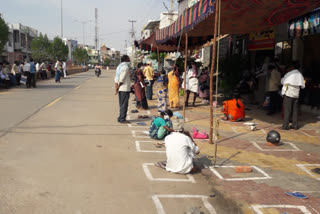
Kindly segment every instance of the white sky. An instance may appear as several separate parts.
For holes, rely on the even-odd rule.
[[[149,20],[157,20],[160,16],[160,12],[166,12],[163,2],[170,8],[170,0],[118,0],[114,1],[110,0],[63,0],[64,20],[64,37],[78,40],[79,43],[83,44],[82,24],[75,20],[82,21],[93,20],[93,22],[86,24],[85,42],[90,45],[94,45],[94,34],[95,36],[94,25],[94,8],[98,8],[99,20],[99,28],[100,46],[105,43],[108,47],[112,47],[123,52],[125,45],[125,40],[131,41],[129,34],[132,25],[127,20],[137,20],[135,26],[136,34],[136,38],[139,39],[143,25]],[[55,36],[60,36],[60,0],[1,0],[0,12],[5,20],[10,23],[20,23],[34,28],[52,38]],[[175,10],[177,10],[177,4],[175,0]]]

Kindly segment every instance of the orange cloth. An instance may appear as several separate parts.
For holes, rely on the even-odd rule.
[[[222,112],[227,116],[230,121],[235,121],[240,120],[245,118],[245,113],[244,109],[245,109],[244,105],[241,100],[231,99],[233,100],[228,100],[223,102],[223,108]],[[240,107],[239,109],[237,106],[237,101]]]

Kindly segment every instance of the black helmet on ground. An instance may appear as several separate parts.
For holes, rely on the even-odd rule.
[[[281,138],[280,133],[276,131],[273,130],[271,131],[267,134],[267,139],[266,137],[267,142],[273,143],[274,144],[278,144],[280,142]]]

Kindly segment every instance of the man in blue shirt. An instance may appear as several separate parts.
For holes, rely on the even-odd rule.
[[[30,88],[32,82],[32,85],[35,89],[36,87],[36,68],[34,62],[34,60],[32,59],[30,59],[30,78],[29,86]]]

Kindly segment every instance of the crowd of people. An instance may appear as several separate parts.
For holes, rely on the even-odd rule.
[[[30,87],[36,88],[36,83],[37,79],[43,80],[48,79],[48,74],[51,75],[51,78],[55,77],[55,81],[58,83],[61,77],[65,78],[67,77],[66,62],[57,60],[54,66],[51,62],[47,63],[43,62],[36,62],[32,59],[31,59],[24,62],[20,62],[16,61],[12,64],[6,62],[0,63],[0,84],[7,88],[18,86],[25,84],[27,88],[32,88]]]

